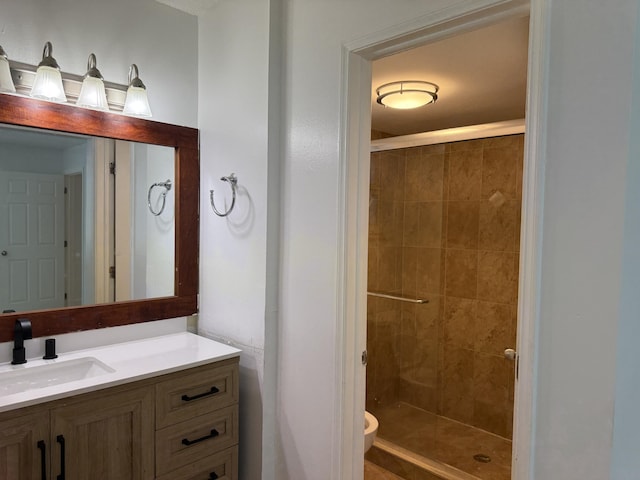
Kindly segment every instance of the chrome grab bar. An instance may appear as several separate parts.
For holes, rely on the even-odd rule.
[[[379,293],[373,292],[367,292],[367,295],[377,297],[403,301],[411,303],[424,304],[429,303],[429,299],[415,299],[397,296]]]

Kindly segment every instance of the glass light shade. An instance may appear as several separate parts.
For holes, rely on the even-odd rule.
[[[100,72],[97,68],[97,62],[95,53],[91,53],[88,58],[87,67],[87,72],[84,77],[80,93],[76,102],[78,106],[102,110],[108,110],[108,106],[103,78]]]
[[[381,86],[376,90],[378,103],[387,107],[398,109],[411,109],[420,107],[436,101],[437,97],[438,86],[429,82],[417,81],[401,81],[397,82],[392,82]]]
[[[139,77],[138,68],[136,64],[131,64],[128,77],[129,83],[129,87],[127,91],[123,113],[129,115],[144,117],[150,117],[152,116],[146,91],[146,87]]]
[[[56,102],[66,102],[67,100],[63,87],[61,74],[59,70],[53,67],[42,65],[37,68],[36,75],[30,96]]]
[[[143,87],[130,86],[127,91],[125,103],[123,111],[124,114],[143,117],[151,117],[152,115],[148,100],[146,89]]]
[[[102,110],[108,110],[108,106],[104,83],[101,79],[88,76],[83,81],[80,93],[76,103],[79,106]]]
[[[384,98],[383,104],[391,108],[402,109],[411,109],[423,106],[433,101],[429,95],[419,92],[399,92],[395,94],[392,94]]]
[[[6,92],[15,93],[16,91],[11,75],[10,70],[9,61],[4,56],[0,56],[0,92]]]

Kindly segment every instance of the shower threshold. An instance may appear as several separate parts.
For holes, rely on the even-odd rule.
[[[396,405],[375,409],[375,414],[380,423],[378,438],[366,458],[389,470],[389,464],[400,463],[404,467],[393,473],[401,474],[407,471],[419,470],[430,473],[433,477],[425,477],[447,480],[511,480],[511,440],[499,436],[471,426],[423,410],[404,403],[400,403]]]

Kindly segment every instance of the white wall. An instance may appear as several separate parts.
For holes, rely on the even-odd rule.
[[[169,296],[174,294],[175,263],[173,253],[175,249],[175,194],[176,190],[175,177],[175,154],[172,148],[153,145],[139,144],[132,144],[133,176],[132,182],[133,190],[131,209],[133,213],[134,230],[132,268],[132,299]],[[171,180],[171,189],[166,193],[163,212],[156,216],[151,213],[148,207],[148,194],[150,186],[155,183],[163,183],[167,180]],[[161,194],[166,191],[163,187],[154,187],[151,192],[152,207],[157,214],[162,207]]]
[[[64,170],[63,159],[63,151],[39,147],[34,147],[23,145],[9,145],[0,146],[0,170],[9,171],[38,173],[55,174],[62,174]]]
[[[63,150],[63,173],[67,175],[79,173],[83,173],[86,169],[88,144],[84,143],[83,144],[68,148]]]
[[[171,148],[152,145],[147,145],[147,164],[147,184],[143,194],[144,198],[143,203],[146,204],[148,187],[153,183],[163,182],[170,180],[172,186],[165,197],[164,209],[160,215],[154,217],[147,208],[146,214],[147,228],[147,262],[146,271],[147,293],[148,297],[171,296],[175,291],[175,261],[173,253],[175,249],[175,195],[176,191],[175,172],[175,152]],[[152,192],[152,200],[159,198],[159,194],[165,190],[161,187],[155,187]],[[158,212],[162,204],[161,201],[154,206],[154,211]]]
[[[147,298],[147,277],[146,273],[147,267],[147,216],[150,215],[146,200],[146,190],[149,186],[147,175],[147,160],[146,155],[147,151],[145,145],[141,144],[132,144],[131,147],[133,162],[131,167],[133,174],[132,182],[134,186],[134,194],[132,200],[133,230],[134,232],[132,249],[133,253],[132,264],[132,294],[134,299]]]
[[[277,191],[269,190],[268,152],[270,13],[270,3],[260,0],[222,1],[218,7],[199,17],[199,127],[201,131],[201,224],[200,263],[201,267],[199,333],[229,342],[243,350],[240,360],[240,479],[261,479],[263,435],[270,435],[268,426],[263,427],[263,408],[269,401],[269,389],[275,389],[275,378],[265,378],[265,354],[273,351],[273,346],[265,353],[265,325],[275,317],[276,305],[267,296],[269,286],[277,285],[277,278],[267,267],[270,258],[277,258],[277,245],[268,244],[268,228],[278,228],[277,223],[270,222],[268,207],[275,194],[276,201],[270,205],[277,211]],[[238,197],[234,211],[226,218],[215,216],[209,203],[209,190],[213,189],[217,210],[226,210],[231,200],[230,186],[219,179],[233,172],[238,176]],[[271,441],[264,444],[265,450],[273,447]]]
[[[540,310],[536,400],[535,477],[542,479],[609,479],[612,450],[616,370],[629,368],[623,364],[629,359],[617,357],[617,320],[637,322],[637,310],[633,320],[620,310],[624,231],[625,195],[633,195],[639,184],[626,186],[629,155],[631,103],[633,84],[634,41],[637,28],[637,1],[619,0],[614,6],[596,1],[551,2],[547,136]],[[589,92],[598,92],[598,102],[584,101]],[[627,280],[638,279],[639,271],[629,272]],[[617,395],[624,396],[627,386],[619,384]],[[612,478],[632,478],[624,475]]]

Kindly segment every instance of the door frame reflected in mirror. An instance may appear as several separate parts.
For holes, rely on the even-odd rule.
[[[0,314],[0,342],[9,341],[13,338],[13,326],[17,318],[29,317],[33,326],[33,336],[37,337],[186,316],[197,313],[199,232],[199,134],[197,129],[130,117],[119,114],[78,108],[70,105],[53,103],[9,94],[0,94],[0,123],[63,132],[171,147],[175,149],[175,291],[173,296],[158,298],[5,314]]]

